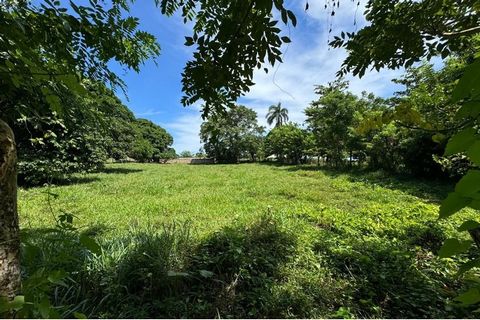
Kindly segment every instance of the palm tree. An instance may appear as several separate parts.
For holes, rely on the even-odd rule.
[[[281,126],[286,123],[289,119],[288,115],[288,111],[286,108],[282,108],[281,103],[276,104],[278,105],[271,105],[268,112],[266,116],[267,121],[270,126],[274,121],[275,123],[275,127]]]

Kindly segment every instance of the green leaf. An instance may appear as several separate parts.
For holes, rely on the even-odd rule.
[[[479,89],[478,83],[480,83],[480,59],[477,59],[471,64],[467,66],[463,75],[454,90],[452,94],[452,101],[453,103],[457,102],[462,99],[469,97],[469,96],[477,94]]]
[[[84,314],[80,312],[74,312],[73,314],[76,319],[87,319],[87,316]]]
[[[47,102],[50,106],[52,111],[54,111],[58,113],[59,115],[62,111],[61,101],[60,98],[56,95],[46,95],[45,98]]]
[[[84,234],[83,233],[80,237],[80,243],[87,249],[93,253],[98,255],[101,254],[101,248],[99,244],[92,238]]]
[[[480,302],[480,293],[478,289],[476,288],[471,288],[471,289],[455,298],[454,300],[461,302],[464,305],[471,305]]]
[[[66,74],[68,75],[63,75],[57,76],[60,81],[72,91],[80,95],[84,95],[88,93],[88,92],[79,80],[75,74]]]
[[[296,17],[292,11],[288,10],[287,11],[288,16],[291,21],[293,26],[295,27],[297,25],[297,21]]]
[[[459,269],[458,274],[460,275],[466,272],[471,269],[476,267],[480,267],[480,258],[479,258],[472,260],[465,263],[459,267]]]
[[[441,248],[438,253],[439,257],[443,258],[447,258],[452,256],[466,251],[469,249],[473,242],[471,240],[467,240],[463,241],[455,238],[451,238],[446,240]]]
[[[479,165],[480,165],[480,139],[473,143],[467,151],[467,154],[471,161],[476,164]]]
[[[17,295],[19,296],[15,296],[13,300],[10,302],[11,308],[17,310],[21,308],[22,308],[25,303],[25,297],[22,295]]]
[[[456,184],[455,188],[455,192],[461,194],[461,195],[466,197],[470,197],[474,194],[480,191],[480,170],[469,170],[466,175],[462,177],[460,181]]]
[[[466,128],[455,135],[450,139],[446,147],[445,154],[446,156],[465,151],[477,140],[476,134],[476,130],[472,128]]]
[[[209,278],[213,276],[214,274],[213,272],[205,270],[200,270],[199,272],[201,276],[205,278]]]
[[[63,270],[58,270],[52,272],[48,275],[47,280],[52,283],[58,285],[66,286],[66,284],[62,281],[67,277],[67,273]]]
[[[284,36],[281,38],[284,43],[290,43],[291,41],[289,37],[285,36]]]
[[[461,196],[461,195],[455,192],[451,192],[447,197],[447,198],[442,201],[440,208],[439,218],[446,218],[452,215],[468,205],[470,202],[470,200]]]
[[[178,272],[172,271],[168,271],[167,274],[167,276],[172,277],[184,277],[189,276],[189,274],[184,272]]]
[[[192,46],[194,43],[194,41],[192,37],[185,37],[185,46]]]
[[[40,302],[35,304],[41,315],[44,319],[50,318],[50,313],[51,305],[49,300],[47,299],[49,298],[44,297]]]
[[[0,314],[13,310],[19,311],[18,310],[22,309],[25,303],[25,299],[23,295],[18,295],[20,296],[15,296],[13,300],[9,301],[8,298],[4,297],[0,297]]]
[[[455,115],[455,119],[459,120],[461,119],[470,117],[475,118],[479,116],[480,114],[480,101],[476,100],[472,101],[469,101],[463,104],[460,109],[459,109]]]
[[[462,223],[462,224],[457,230],[460,232],[471,230],[476,228],[480,227],[480,223],[476,222],[478,221],[470,220],[468,220]]]
[[[288,23],[288,19],[287,10],[283,9],[282,11],[281,9],[281,16],[283,23],[287,24]]]

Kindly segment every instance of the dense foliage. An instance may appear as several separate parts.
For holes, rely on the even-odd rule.
[[[317,149],[321,155],[326,157],[327,162],[331,163],[338,167],[344,162],[346,152],[352,159],[354,150],[358,152],[359,146],[356,145],[359,139],[351,133],[354,126],[354,118],[355,112],[361,112],[358,108],[358,98],[349,92],[344,92],[347,86],[347,82],[338,81],[326,86],[318,86],[315,92],[320,95],[319,100],[313,102],[305,111],[307,117],[306,121],[315,138]]]
[[[303,162],[308,153],[309,145],[308,133],[304,130],[298,127],[298,125],[289,123],[273,128],[268,134],[265,141],[265,148],[268,155],[275,155],[277,159],[281,162],[296,164]]]
[[[157,0],[163,13],[172,14],[180,10],[185,22],[193,20],[193,35],[186,38],[185,45],[194,47],[193,59],[187,62],[183,74],[183,88],[184,96],[181,101],[185,105],[190,105],[201,99],[205,102],[203,109],[205,117],[212,111],[221,111],[226,106],[234,107],[234,102],[253,85],[253,74],[255,69],[260,69],[267,63],[273,66],[278,62],[282,62],[280,49],[283,43],[290,43],[290,38],[281,35],[282,31],[278,26],[279,21],[275,19],[276,13],[281,17],[282,23],[295,26],[298,21],[292,11],[286,9],[283,0],[261,0],[257,1],[231,0],[190,0],[186,1],[174,0]]]
[[[176,153],[169,147],[173,142],[172,136],[164,129],[150,121],[145,119],[137,119],[134,124],[134,128],[139,132],[140,139],[136,141],[132,157],[142,162],[153,161],[157,162],[161,159],[166,158],[171,158]],[[136,155],[137,147],[141,150],[146,150],[144,151],[140,151],[140,154]]]
[[[344,47],[349,53],[344,62],[341,74],[351,72],[355,75],[364,75],[367,69],[372,68],[379,70],[383,68],[395,69],[403,66],[409,67],[423,58],[429,59],[435,56],[447,57],[454,53],[471,51],[471,36],[480,32],[479,24],[480,20],[479,5],[477,0],[458,1],[454,0],[424,0],[420,1],[386,0],[367,0],[366,5],[365,17],[368,24],[357,32],[343,32],[330,43],[334,47]]]
[[[452,156],[444,156],[448,139],[459,131],[462,121],[454,116],[460,106],[450,102],[449,98],[455,86],[455,82],[462,73],[465,63],[463,58],[450,58],[442,69],[436,70],[428,63],[409,68],[403,77],[394,81],[403,85],[404,89],[393,97],[385,100],[366,93],[359,97],[349,92],[347,83],[340,80],[325,86],[319,86],[316,91],[320,97],[305,110],[307,124],[315,137],[317,154],[325,158],[327,163],[339,167],[352,162],[362,163],[366,162],[371,169],[382,169],[396,173],[407,173],[411,175],[437,178],[442,177],[458,177],[465,173],[470,163],[466,157],[460,155]]]
[[[0,57],[0,86],[2,109],[7,109],[11,119],[16,118],[19,107],[19,98],[23,94],[36,93],[57,112],[61,111],[60,95],[64,87],[77,93],[84,93],[84,89],[79,80],[85,78],[121,86],[121,80],[108,68],[108,62],[113,59],[125,66],[138,71],[141,64],[147,59],[159,54],[159,47],[152,35],[138,30],[138,20],[132,17],[124,17],[122,11],[128,9],[126,1],[114,1],[100,5],[97,0],[85,5],[80,5],[73,2],[63,3],[59,1],[3,1],[0,10],[0,28],[2,36],[0,40],[0,49],[2,53]],[[24,112],[43,109],[45,104],[23,105]]]
[[[263,154],[263,136],[264,128],[258,125],[256,112],[243,106],[237,106],[224,112],[210,116],[201,126],[200,137],[204,145],[204,149],[207,155],[219,162],[236,163],[242,158],[249,158],[254,161]]]
[[[179,157],[190,158],[194,156],[192,152],[187,150],[183,150],[185,151],[180,152]]]
[[[65,89],[60,96],[63,111],[59,113],[52,111],[46,106],[43,110],[31,115],[23,114],[11,123],[16,137],[19,156],[19,178],[21,183],[25,185],[34,185],[46,182],[60,182],[74,173],[95,171],[103,167],[107,159],[123,160],[130,158],[145,162],[174,157],[175,153],[170,147],[173,142],[172,137],[162,128],[147,120],[136,119],[132,112],[109,90],[102,85],[86,84],[89,93],[77,95]],[[23,97],[26,103],[42,103],[41,97],[30,96]]]
[[[454,132],[446,145],[444,155],[456,157],[455,161],[467,159],[471,162],[466,165],[466,172],[456,185],[455,189],[442,203],[439,218],[447,218],[466,207],[480,209],[480,172],[477,168],[480,164],[480,136],[479,132],[480,88],[479,76],[480,72],[480,47],[478,43],[480,16],[479,4],[478,0],[462,1],[447,0],[401,1],[368,0],[365,14],[368,24],[356,33],[343,32],[330,44],[335,47],[343,47],[347,49],[348,55],[344,62],[340,75],[350,71],[361,76],[367,68],[372,67],[378,70],[383,67],[394,68],[411,65],[422,58],[429,59],[438,54],[443,58],[459,55],[466,58],[466,66],[447,102],[451,105],[460,104],[453,117],[459,122],[458,126],[445,129]],[[445,258],[465,251],[475,242],[480,249],[480,228],[477,221],[466,221],[458,229],[471,235],[473,241],[465,241],[459,238],[453,238],[446,241],[440,255]],[[480,303],[480,287],[472,287],[456,299],[467,305]],[[478,259],[469,262],[460,269],[460,273],[478,266]],[[452,163],[446,161],[447,167]]]
[[[24,235],[24,269],[29,291],[39,294],[47,283],[50,300],[62,317],[72,317],[74,312],[80,312],[91,318],[152,318],[398,318],[475,318],[475,307],[463,308],[454,301],[458,291],[469,286],[468,276],[457,276],[456,269],[469,257],[478,256],[474,249],[450,260],[437,257],[443,239],[461,234],[455,230],[461,216],[437,222],[438,202],[450,189],[451,185],[412,178],[374,173],[316,170],[315,166],[279,166],[263,164],[219,165],[202,166],[143,164],[113,164],[101,173],[88,174],[83,184],[25,190],[20,191],[20,206]],[[44,215],[51,210],[72,212],[78,231],[66,233],[51,230],[55,223],[51,215]],[[84,235],[95,236],[101,249],[88,245],[93,251],[85,249]],[[68,272],[68,278],[63,273],[62,283],[57,281],[60,267]],[[474,218],[476,213],[469,209],[462,217]]]
[[[107,157],[122,158],[128,156],[132,149],[129,145],[135,142],[135,131],[130,123],[135,118],[104,85],[123,86],[122,82],[110,69],[108,63],[114,59],[122,65],[137,71],[145,60],[158,55],[159,47],[153,36],[138,29],[138,19],[123,14],[128,8],[127,2],[114,0],[100,3],[96,1],[81,5],[74,2],[46,1],[35,2],[27,1],[3,1],[0,8],[0,104],[0,118],[14,127],[19,151],[20,181],[35,184],[64,177],[74,172],[95,170],[102,166]]]

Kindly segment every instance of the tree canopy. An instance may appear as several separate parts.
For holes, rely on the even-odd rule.
[[[307,118],[307,122],[315,137],[318,147],[324,149],[328,158],[337,166],[344,160],[346,151],[350,149],[352,142],[350,131],[353,126],[354,114],[357,107],[357,99],[353,94],[344,91],[348,84],[342,81],[337,81],[327,86],[317,86],[316,93],[320,95],[320,98],[312,103],[305,111]]]
[[[276,127],[269,132],[265,142],[267,154],[272,155],[276,155],[278,159],[282,162],[297,164],[300,163],[305,155],[308,148],[307,143],[307,132],[295,124],[291,123]]]
[[[72,1],[67,4],[59,1],[42,1],[38,3],[27,1],[5,2],[0,11],[0,50],[2,54],[0,58],[0,99],[2,106],[2,118],[9,116],[16,117],[19,112],[29,112],[37,108],[37,104],[19,105],[19,97],[24,92],[39,92],[55,112],[61,112],[61,101],[58,94],[61,87],[66,87],[74,92],[81,93],[86,92],[80,81],[86,78],[115,86],[122,85],[121,79],[109,69],[108,62],[114,59],[122,65],[137,71],[145,60],[158,55],[160,49],[153,36],[138,29],[138,19],[130,16],[124,17],[122,12],[129,9],[127,1],[100,1],[96,0],[83,6]]]
[[[200,137],[204,145],[204,149],[208,156],[214,158],[220,162],[226,162],[235,163],[239,161],[242,156],[249,156],[254,160],[262,154],[263,143],[262,143],[264,128],[258,125],[256,112],[244,106],[236,106],[223,113],[211,115],[201,126]]]
[[[457,1],[453,0],[426,0],[418,1],[390,0],[367,0],[366,5],[365,17],[368,24],[357,32],[343,32],[330,43],[334,47],[342,47],[347,50],[348,55],[339,74],[351,73],[361,76],[370,68],[378,70],[385,68],[395,69],[403,66],[408,67],[424,58],[428,59],[438,55],[445,58],[454,52],[472,51],[471,43],[472,35],[480,33],[480,16],[478,0]]]

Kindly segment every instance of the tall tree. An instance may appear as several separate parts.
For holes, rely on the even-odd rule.
[[[6,297],[11,300],[18,291],[20,284],[20,268],[18,259],[20,251],[17,209],[16,186],[16,147],[13,133],[9,126],[4,122],[0,120],[0,297]]]
[[[285,125],[276,127],[269,132],[266,138],[265,144],[267,153],[270,154],[275,154],[279,159],[282,162],[286,161],[294,164],[299,164],[302,159],[306,154],[309,147],[307,144],[307,132],[295,124],[290,123]]]
[[[67,7],[62,7],[61,1],[14,1],[2,2],[0,9],[0,139],[0,211],[1,215],[0,264],[0,295],[10,298],[19,291],[19,256],[18,219],[16,207],[16,159],[15,142],[8,124],[20,114],[32,113],[48,106],[58,113],[62,112],[59,92],[63,87],[78,93],[86,93],[85,88],[81,84],[81,78],[88,78],[121,86],[121,81],[108,67],[108,62],[113,59],[117,60],[120,64],[138,71],[140,66],[146,59],[159,54],[159,48],[153,35],[137,30],[138,20],[132,17],[124,17],[121,11],[128,9],[126,1],[113,0],[102,6],[96,1],[92,1],[87,5],[76,5],[72,0]],[[43,103],[22,102],[22,97],[30,94],[41,95]]]
[[[170,147],[173,142],[173,137],[163,128],[146,119],[136,119],[135,125],[139,132],[141,137],[152,146],[152,156],[146,160],[159,161],[164,153],[168,151]]]
[[[244,106],[238,106],[223,113],[212,115],[201,125],[200,137],[204,145],[205,151],[209,157],[213,157],[220,162],[235,163],[239,161],[242,156],[246,155],[255,158],[261,150],[261,140],[263,136],[264,128],[258,125],[256,112]]]
[[[354,115],[358,100],[356,96],[349,92],[344,91],[347,87],[348,83],[343,81],[336,81],[326,86],[317,86],[316,93],[320,95],[320,98],[312,103],[305,111],[307,117],[306,121],[314,134],[316,139],[318,148],[323,148],[326,152],[328,160],[336,166],[338,166],[342,163],[346,153],[353,144],[350,143],[351,138],[349,128],[353,125]]]
[[[288,112],[287,108],[282,108],[281,103],[276,104],[278,105],[271,105],[267,114],[266,117],[268,124],[271,125],[275,122],[275,127],[277,127],[287,123],[289,119]]]

